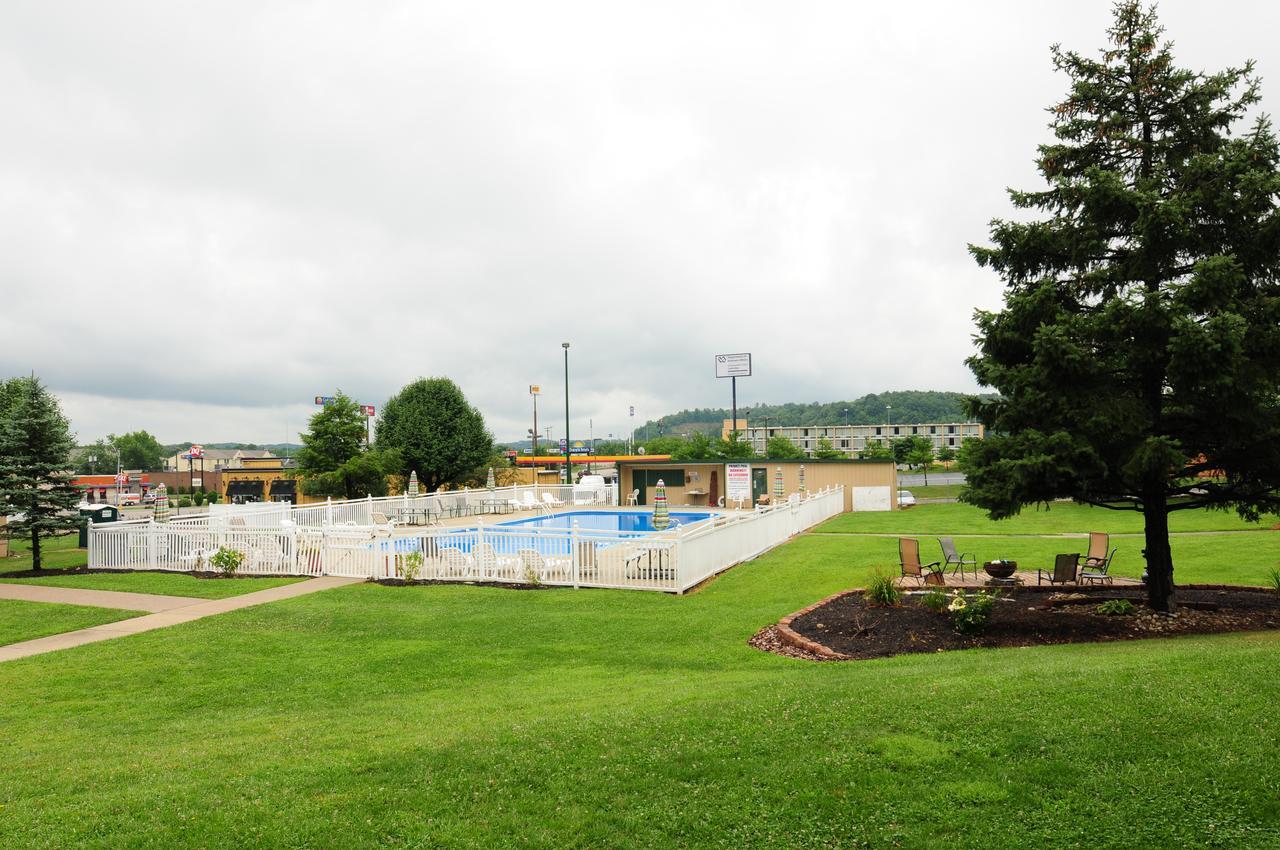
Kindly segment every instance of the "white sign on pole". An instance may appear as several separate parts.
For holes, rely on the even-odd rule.
[[[751,465],[747,463],[728,463],[725,468],[726,505],[735,501],[750,502],[752,497],[751,488]]]
[[[736,354],[720,354],[715,356],[717,378],[751,377],[751,353],[738,353]]]

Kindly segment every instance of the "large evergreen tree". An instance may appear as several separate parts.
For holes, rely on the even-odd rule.
[[[75,444],[58,402],[35,377],[6,380],[0,388],[0,514],[18,513],[21,517],[10,525],[10,533],[16,536],[31,536],[32,569],[42,570],[41,538],[60,531],[75,529],[79,522],[77,507],[81,496],[72,484],[71,454]]]
[[[479,411],[468,403],[459,386],[447,378],[421,378],[409,384],[384,404],[376,426],[377,444],[380,448],[393,449],[399,453],[403,473],[417,472],[420,483],[428,493],[439,489],[442,485],[463,483],[488,461],[493,450],[493,440]]]
[[[399,459],[396,453],[374,450],[366,446],[366,420],[360,406],[339,390],[332,401],[311,417],[308,432],[301,434],[302,446],[296,454],[297,475],[301,480],[302,492],[310,496],[331,496],[349,499],[370,495],[383,497],[388,492],[386,476],[397,471]]]
[[[1124,1],[1116,6],[1108,45],[1096,59],[1054,48],[1054,63],[1072,82],[1067,98],[1051,111],[1055,142],[1041,146],[1037,165],[1049,186],[1040,192],[1010,192],[1020,220],[992,223],[992,246],[971,248],[979,264],[997,271],[1007,284],[1003,311],[977,313],[979,353],[968,362],[982,385],[999,390],[999,398],[975,399],[969,407],[989,428],[987,440],[964,445],[968,486],[962,498],[1004,518],[1028,504],[1059,498],[1144,513],[1149,604],[1162,611],[1173,605],[1173,568],[1168,537],[1169,512],[1207,507],[1235,509],[1248,518],[1280,506],[1280,245],[1278,149],[1270,124],[1262,117],[1234,134],[1259,95],[1251,64],[1210,75],[1177,68],[1152,9]]]

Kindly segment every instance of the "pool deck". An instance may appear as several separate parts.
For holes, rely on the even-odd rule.
[[[499,514],[477,514],[458,516],[440,516],[430,525],[420,524],[416,525],[396,523],[395,531],[410,534],[417,531],[440,529],[473,527],[478,524],[495,525],[512,521],[542,518],[553,514],[580,511],[605,512],[617,512],[652,511],[652,505],[629,506],[582,505],[567,505],[536,511],[525,510]],[[677,513],[696,511],[701,513],[720,514],[734,513],[734,509],[729,509],[699,505],[669,504],[670,512]]]

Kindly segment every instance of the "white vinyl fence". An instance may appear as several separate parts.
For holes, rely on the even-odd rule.
[[[293,510],[288,521],[271,524],[267,514],[229,513],[243,522],[233,523],[213,514],[200,523],[137,521],[90,525],[89,567],[99,569],[209,570],[208,558],[222,546],[246,553],[241,571],[248,574],[339,575],[380,579],[404,577],[407,567],[420,579],[468,582],[538,583],[563,586],[638,589],[683,592],[731,566],[754,557],[843,510],[844,488],[835,488],[759,510],[723,512],[693,526],[652,533],[474,524],[456,527],[407,527],[373,524],[368,517],[388,511],[391,500],[368,500],[311,506]],[[493,491],[461,491],[456,494],[436,494],[411,500],[395,497],[401,506],[432,498],[489,498]]]

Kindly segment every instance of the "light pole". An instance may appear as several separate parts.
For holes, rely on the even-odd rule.
[[[763,456],[767,457],[767,449],[769,436],[768,431],[768,422],[775,417],[764,416],[760,417],[764,424],[763,426],[764,432],[761,439],[763,439],[761,452]]]
[[[562,347],[564,351],[565,400],[565,473],[565,485],[572,484],[571,459],[571,448],[569,418],[568,358],[568,354],[570,346],[570,342],[563,342]]]
[[[849,409],[844,407],[843,411],[844,419],[844,425],[847,429],[849,424],[848,419]]]
[[[532,436],[531,457],[533,460],[531,467],[536,482],[537,477],[537,464],[536,466],[538,429],[537,420],[537,397],[540,392],[540,386],[536,385],[529,385],[529,393],[533,400],[533,427],[531,431]]]

